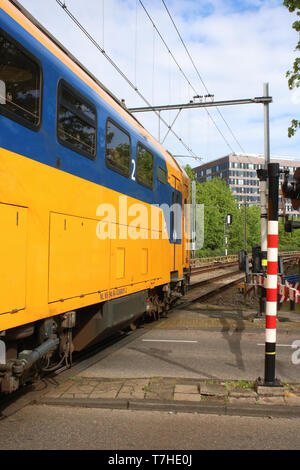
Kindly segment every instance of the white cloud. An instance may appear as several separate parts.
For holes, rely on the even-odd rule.
[[[292,66],[298,34],[291,28],[295,17],[277,0],[210,0],[165,0],[207,87],[217,100],[244,98],[251,98],[262,94],[263,82],[269,82],[273,102],[270,106],[271,130],[271,151],[277,155],[282,154],[300,158],[300,135],[288,140],[287,129],[292,118],[299,117],[299,100],[295,99],[296,94],[288,89],[285,73]],[[102,46],[104,36],[104,47],[106,51],[149,100],[155,104],[187,102],[195,93],[187,84],[160,40],[140,4],[134,0],[66,0],[67,6]],[[43,2],[39,0],[20,0],[23,5],[43,24],[119,98],[125,98],[128,106],[139,106],[144,104],[125,82],[71,22],[54,0]],[[181,111],[174,128],[197,155],[213,159],[229,153],[230,149],[208,118],[205,110]],[[248,153],[263,153],[263,112],[262,105],[219,108],[241,145]],[[142,0],[184,72],[197,92],[201,94],[206,93],[195,72],[160,0]],[[210,113],[232,148],[236,151],[240,149],[216,110],[210,109]],[[135,115],[156,138],[158,134],[158,120],[152,113]],[[186,154],[185,149],[170,133],[164,145],[175,154]],[[163,112],[165,118],[172,123],[175,113]],[[189,162],[195,167],[196,161],[185,159],[183,163]],[[165,135],[166,129],[161,125],[161,136]],[[105,25],[103,35],[103,4]]]

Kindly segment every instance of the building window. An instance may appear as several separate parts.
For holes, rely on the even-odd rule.
[[[128,177],[130,173],[130,167],[131,163],[130,159],[131,151],[131,144],[129,135],[124,131],[117,125],[108,119],[106,125],[106,140],[105,155],[107,166],[111,169],[123,175],[124,176]]]
[[[57,126],[57,134],[59,142],[70,149],[91,159],[95,159],[96,153],[97,114],[95,106],[91,103],[72,87],[63,81],[60,81],[58,91]]]
[[[19,44],[14,40],[9,38],[5,33],[0,30],[0,113],[14,120],[27,127],[37,130],[41,119],[41,68],[36,59]]]
[[[138,142],[137,149],[137,181],[141,184],[151,189],[152,189],[153,185],[153,165],[154,167],[153,157],[152,153],[139,143]]]

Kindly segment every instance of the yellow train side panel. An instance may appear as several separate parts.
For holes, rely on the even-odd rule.
[[[99,225],[106,224],[111,231],[118,233],[119,225],[108,217],[104,219],[96,214],[100,202],[112,204],[116,209],[117,222],[120,218],[119,200],[122,194],[6,150],[0,149],[0,175],[6,175],[0,178],[0,221],[2,229],[0,233],[0,331],[12,328],[44,318],[164,284],[170,282],[171,261],[169,240],[165,235],[165,222],[161,210],[154,208],[154,212],[158,210],[160,222],[156,229],[151,231],[149,221],[154,206],[142,203],[147,209],[149,220],[145,220],[140,228],[141,235],[138,239],[130,238],[131,231],[136,231],[134,219],[128,217],[127,225],[130,237],[123,240],[109,238],[100,240],[97,236]],[[128,196],[128,206],[141,202]]]
[[[101,240],[96,237],[97,220],[51,213],[50,218],[49,261],[49,302],[57,301],[89,294],[99,291],[100,285],[102,290],[109,289],[110,242],[110,239]]]
[[[20,310],[25,309],[26,301],[26,268],[27,246],[27,209],[22,207],[0,203],[1,236],[0,251],[0,276],[1,292],[0,315],[10,312],[15,313]]]

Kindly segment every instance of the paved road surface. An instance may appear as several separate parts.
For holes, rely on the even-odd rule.
[[[162,449],[166,450],[173,449],[191,450],[216,449],[300,449],[300,418],[282,419],[257,418],[191,414],[189,413],[171,414],[164,412],[153,412],[135,411],[53,407],[45,406],[28,406],[14,415],[0,422],[0,450],[11,449],[19,450],[24,449],[60,449],[95,450],[114,449],[149,450]]]
[[[28,405],[16,413],[0,421],[0,449],[98,449],[162,450],[245,449],[300,449],[300,415],[296,414],[292,418],[228,416],[214,414],[178,413],[137,410],[111,410],[43,405]],[[254,380],[264,373],[264,326],[251,321],[245,312],[232,310],[225,312],[201,309],[187,311],[179,310],[166,320],[144,327],[144,333],[78,375],[86,377],[151,377],[155,376],[193,378],[245,379]],[[279,379],[290,382],[300,382],[300,364],[292,363],[293,341],[300,339],[300,317],[295,314],[282,314],[278,332],[276,369]]]
[[[81,375],[87,377],[130,378],[155,376],[209,379],[240,380],[255,380],[260,376],[264,376],[264,355],[265,337],[264,321],[258,322],[253,322],[246,320],[249,313],[207,310],[199,310],[179,310],[171,314],[168,319],[156,324],[153,329],[144,328],[146,333],[92,367],[84,371]],[[293,354],[296,350],[292,347],[294,341],[300,340],[300,313],[296,321],[286,321],[279,324],[277,341],[276,375],[283,381],[294,383],[300,382],[300,364],[293,363]],[[281,314],[281,318],[288,318],[288,314]]]

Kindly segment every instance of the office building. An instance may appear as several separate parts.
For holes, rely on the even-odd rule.
[[[257,176],[256,170],[264,167],[265,160],[263,155],[251,154],[233,153],[223,157],[206,163],[193,169],[197,176],[197,178],[200,183],[212,180],[213,178],[218,177],[226,181],[226,183],[231,189],[233,194],[241,204],[254,205],[259,205],[260,201],[259,188],[259,180]],[[296,168],[300,167],[300,161],[277,157],[279,158],[271,158],[271,163],[279,163],[281,170],[289,170],[291,176],[295,173]],[[290,200],[286,200],[286,213],[292,213],[293,211]],[[280,182],[282,182],[284,175],[280,174]],[[280,195],[280,209],[282,209],[282,200]]]

